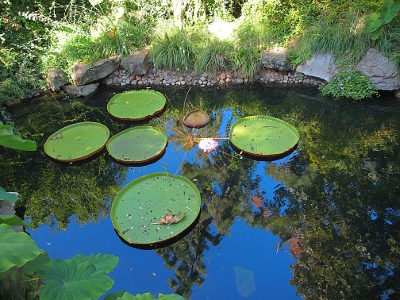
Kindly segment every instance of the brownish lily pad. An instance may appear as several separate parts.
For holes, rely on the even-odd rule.
[[[185,115],[182,121],[184,125],[188,127],[199,128],[204,126],[208,124],[210,120],[210,116],[205,112],[201,110],[194,110]]]

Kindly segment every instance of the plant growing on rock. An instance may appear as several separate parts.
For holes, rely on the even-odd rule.
[[[334,77],[330,82],[326,84],[320,89],[322,94],[325,96],[330,96],[336,100],[343,99],[349,99],[360,100],[374,97],[379,96],[379,94],[376,87],[373,83],[370,78],[358,70],[353,70],[349,71],[338,72]]]

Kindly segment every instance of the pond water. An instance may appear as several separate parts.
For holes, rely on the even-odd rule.
[[[27,231],[41,248],[48,252],[52,258],[71,258],[78,254],[111,254],[119,257],[119,264],[109,276],[115,280],[109,293],[125,290],[133,294],[149,292],[156,296],[160,293],[178,293],[189,299],[393,299],[400,294],[400,243],[400,207],[399,102],[389,97],[357,103],[337,102],[320,97],[316,87],[298,86],[253,85],[227,88],[186,88],[182,87],[156,88],[167,96],[167,109],[161,116],[139,123],[121,122],[110,117],[106,109],[107,100],[123,89],[102,88],[87,99],[72,99],[51,96],[33,100],[13,112],[16,127],[25,137],[38,141],[38,151],[30,153],[0,148],[1,160],[0,185],[8,190],[18,191],[23,200],[18,203],[33,226]],[[138,249],[123,243],[114,230],[109,217],[112,200],[121,188],[134,179],[155,172],[166,172],[187,177],[198,187],[203,200],[199,222],[186,236],[171,245],[153,250]],[[165,155],[149,165],[130,166],[117,163],[104,151],[94,157],[79,163],[59,163],[52,160],[43,152],[43,145],[49,135],[67,125],[82,121],[96,121],[108,126],[112,135],[132,126],[151,125],[166,131],[169,138]],[[297,128],[301,138],[297,149],[286,157],[272,161],[254,160],[236,153],[225,138],[229,136],[231,126],[240,118],[252,115],[267,115],[282,119]],[[211,115],[211,122],[202,129],[187,129],[181,122],[183,115],[193,109],[202,109]],[[199,137],[219,137],[217,151],[206,154],[187,138],[191,133]]]

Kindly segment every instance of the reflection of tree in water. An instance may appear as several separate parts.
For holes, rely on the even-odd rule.
[[[367,113],[363,114],[357,111],[353,118],[347,118],[349,124],[343,125],[343,119],[336,118],[335,114],[318,119],[318,113],[313,119],[298,126],[302,138],[301,151],[293,159],[282,165],[269,164],[266,173],[284,184],[274,191],[274,199],[269,199],[266,204],[275,211],[283,210],[288,225],[295,229],[303,251],[292,268],[294,273],[291,283],[297,287],[297,292],[307,299],[398,299],[400,288],[400,243],[400,207],[398,196],[400,191],[399,146],[396,141],[398,137],[399,123],[393,119],[395,114],[384,116]],[[335,125],[339,121],[342,126]]]
[[[220,146],[222,151],[232,155],[227,155],[216,151],[212,161],[203,156],[199,155],[200,159],[192,163],[186,162],[182,164],[181,169],[182,175],[194,181],[198,187],[202,196],[203,203],[199,222],[189,234],[176,243],[165,248],[156,250],[163,258],[167,267],[175,270],[175,278],[169,278],[170,287],[175,292],[189,299],[194,284],[201,286],[206,276],[206,266],[204,260],[204,251],[209,249],[209,243],[216,247],[225,235],[229,235],[229,230],[237,216],[245,216],[251,213],[251,209],[244,199],[247,188],[254,188],[251,177],[253,161],[245,159],[238,163],[238,158],[234,157],[226,142]],[[215,164],[220,166],[224,169],[223,173]]]
[[[61,229],[66,229],[70,221],[70,217],[74,216],[80,224],[97,220],[102,214],[107,215],[109,208],[109,198],[116,194],[124,179],[125,170],[106,157],[104,153],[91,160],[69,164],[53,162],[43,151],[43,145],[50,134],[69,124],[84,121],[96,121],[104,124],[112,130],[116,125],[104,116],[104,112],[98,109],[91,109],[77,102],[69,103],[58,102],[54,98],[31,100],[30,105],[18,110],[15,120],[16,128],[27,133],[25,137],[36,140],[39,150],[31,153],[4,149],[0,162],[2,170],[0,180],[10,190],[15,190],[20,193],[22,200],[17,202],[17,206],[24,206],[26,210],[26,215],[30,220],[33,228],[46,223],[53,227]]]

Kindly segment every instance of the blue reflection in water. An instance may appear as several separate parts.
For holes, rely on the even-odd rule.
[[[294,286],[288,284],[293,274],[289,266],[296,262],[289,250],[289,245],[283,244],[278,236],[274,236],[268,228],[253,228],[248,225],[251,221],[233,216],[234,220],[227,233],[223,234],[220,242],[215,246],[208,240],[207,247],[203,252],[206,274],[204,282],[200,288],[195,283],[192,287],[191,299],[300,299],[296,295]],[[114,284],[109,293],[125,290],[133,294],[149,292],[156,296],[160,293],[167,294],[174,293],[169,288],[168,278],[175,278],[175,270],[167,268],[161,256],[152,250],[142,250],[127,246],[116,234],[108,217],[94,224],[80,225],[72,218],[67,231],[54,233],[49,226],[41,226],[37,230],[29,232],[40,248],[48,252],[52,259],[60,258],[64,259],[71,258],[78,254],[104,253],[119,256],[119,264],[109,276],[114,279]],[[218,154],[226,155],[222,150],[229,148],[229,142],[225,140],[218,140],[219,145],[218,150],[213,153],[203,153],[196,144],[186,152],[180,142],[169,142],[165,154],[157,161],[149,165],[138,167],[127,167],[126,177],[121,187],[135,179],[152,172],[168,172],[182,176],[182,163],[196,164],[200,168],[206,167],[208,163],[212,166],[220,168],[212,157]],[[265,175],[265,170],[270,162],[254,161],[254,169],[251,175],[257,189],[252,191],[251,187],[243,189],[248,194],[244,198],[247,203],[251,195],[257,195],[262,192],[263,199],[273,199],[275,191],[284,185]],[[212,115],[213,120],[218,115],[222,118],[219,126],[212,136],[208,131],[205,136],[201,136],[198,130],[191,131],[198,137],[229,137],[229,127],[236,121],[231,108],[216,110]],[[210,171],[209,178],[214,194],[219,195],[227,193],[226,188],[221,187]],[[278,165],[284,164],[297,154],[293,153],[285,158],[273,162]],[[169,136],[176,134],[172,121],[166,129]],[[216,224],[210,224],[212,234],[217,234]],[[283,205],[279,208],[282,215],[287,207]],[[253,212],[260,211],[254,205]]]
[[[202,287],[193,286],[192,299],[302,299],[295,295],[295,287],[288,285],[292,273],[289,265],[296,262],[286,245],[281,245],[279,238],[273,235],[270,231],[247,227],[242,220],[237,220],[231,229],[231,236],[224,238],[218,246],[214,247],[210,244],[210,249],[204,252],[207,274],[207,278]],[[119,264],[109,276],[114,280],[114,285],[108,293],[125,290],[133,294],[150,292],[156,295],[160,293],[168,294],[172,292],[168,288],[168,278],[174,276],[174,272],[165,268],[163,259],[153,251],[141,250],[123,244],[114,231],[110,219],[106,218],[97,223],[81,226],[72,219],[67,231],[52,233],[48,226],[42,226],[34,231],[29,232],[40,248],[48,252],[52,259],[60,258],[64,259],[71,258],[78,254],[90,255],[92,253],[112,254],[119,257]],[[246,273],[254,273],[254,283]]]
[[[295,287],[288,284],[292,274],[290,267],[295,261],[287,245],[282,245],[279,237],[275,236],[267,229],[252,228],[245,224],[245,220],[237,218],[229,230],[230,234],[224,236],[221,242],[215,247],[208,241],[208,250],[203,251],[204,257],[203,262],[206,267],[206,279],[202,286],[193,285],[191,299],[298,299],[295,293]],[[114,284],[109,293],[125,290],[133,294],[149,292],[156,296],[160,293],[168,294],[173,293],[168,286],[168,278],[174,278],[174,271],[165,267],[163,259],[153,250],[142,250],[127,246],[118,238],[108,217],[94,224],[79,225],[72,218],[68,230],[54,233],[49,226],[42,226],[36,230],[29,232],[40,248],[48,252],[52,259],[60,258],[64,259],[71,258],[80,253],[88,255],[95,253],[111,254],[119,257],[119,264],[109,276],[114,279]],[[199,162],[200,155],[202,160],[212,159],[212,154],[206,154],[200,151],[196,144],[192,150],[186,151],[174,143],[169,143],[165,154],[156,162],[149,165],[138,167],[127,167],[126,177],[123,186],[135,179],[147,174],[155,172],[169,172],[175,174],[180,174],[180,167],[183,162]],[[271,178],[265,176],[265,168],[269,162],[256,162],[252,180],[259,180],[258,189],[265,191],[264,197],[272,200],[275,189],[281,185]],[[218,184],[214,183],[213,188],[214,192],[220,195],[224,192]],[[221,127],[225,128],[230,117],[228,112]],[[279,164],[292,156],[273,162]],[[221,128],[220,136],[226,136],[226,132]],[[211,225],[211,232],[216,233],[215,225]],[[219,146],[229,141],[219,140]]]

